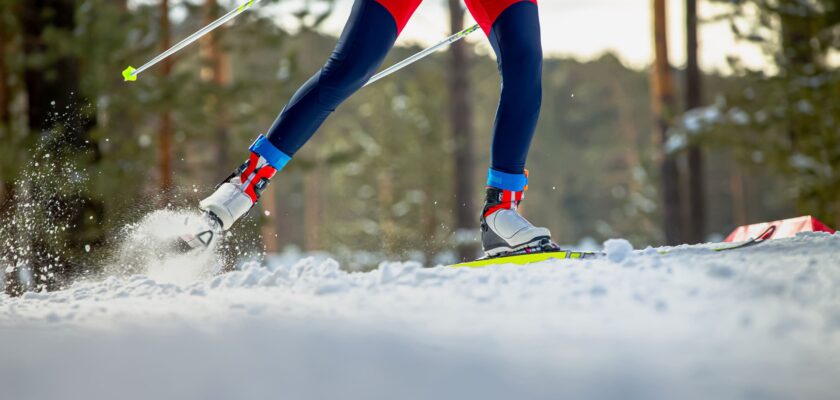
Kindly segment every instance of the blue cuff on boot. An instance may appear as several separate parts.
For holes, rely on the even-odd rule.
[[[264,135],[260,135],[256,141],[251,145],[250,150],[264,158],[270,165],[278,171],[282,170],[292,157],[275,147]]]
[[[500,189],[518,192],[522,192],[527,185],[528,180],[525,174],[510,174],[495,170],[491,168],[488,173],[487,184],[488,186]]]

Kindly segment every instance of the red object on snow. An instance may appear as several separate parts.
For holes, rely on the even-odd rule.
[[[743,226],[737,228],[726,238],[725,242],[737,242],[746,241],[759,235],[772,225],[776,227],[775,234],[770,238],[781,238],[792,237],[801,232],[826,232],[832,234],[837,232],[812,216],[803,216],[800,217],[770,222],[761,223]]]

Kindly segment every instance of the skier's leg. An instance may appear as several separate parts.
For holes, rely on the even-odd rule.
[[[267,136],[260,136],[250,148],[251,154],[249,159],[220,185],[213,194],[200,203],[200,208],[213,214],[219,221],[224,229],[228,229],[253,206],[273,175],[284,167],[338,105],[363,86],[376,71],[393,45],[399,33],[422,0],[355,0],[352,12],[335,49],[323,68],[305,83],[292,98],[269,130]]]
[[[535,0],[466,0],[470,10],[485,30],[497,57],[498,65],[502,80],[502,90],[494,128],[491,161],[492,169],[508,174],[523,175],[528,152],[540,112],[542,92],[541,82],[542,66],[542,55],[538,9]]]
[[[486,201],[482,217],[482,240],[485,250],[490,256],[527,247],[538,246],[550,241],[550,233],[547,229],[535,227],[516,212],[517,206],[523,198],[527,185],[525,163],[540,111],[542,91],[541,87],[542,57],[538,8],[535,0],[466,0],[468,7],[487,35],[496,54],[502,81],[502,90],[494,128]]]
[[[290,156],[297,152],[336,108],[341,103],[365,84],[381,64],[396,40],[397,36],[422,0],[356,0],[353,10],[335,49],[324,67],[305,83],[296,93],[268,131],[268,140],[277,148]]]

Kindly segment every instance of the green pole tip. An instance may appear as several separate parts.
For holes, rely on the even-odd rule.
[[[123,77],[126,82],[131,81],[136,81],[137,79],[137,75],[133,73],[137,70],[133,67],[129,66],[121,73]]]
[[[237,12],[241,12],[240,13],[254,5],[255,0],[251,0],[243,4],[238,7]]]

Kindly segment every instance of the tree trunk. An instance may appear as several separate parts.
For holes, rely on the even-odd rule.
[[[280,251],[279,226],[278,222],[279,214],[277,204],[277,191],[269,189],[263,192],[260,201],[261,208],[264,212],[263,223],[261,227],[261,231],[262,239],[265,251],[269,253],[276,253]]]
[[[705,242],[706,215],[705,180],[703,155],[701,147],[696,144],[690,144],[688,150],[688,219],[685,231],[687,240],[692,243]],[[685,78],[686,96],[685,101],[687,111],[699,107],[702,101],[701,76],[698,59],[698,49],[697,0],[686,0],[686,47],[687,61]]]
[[[729,184],[730,184],[730,192],[732,196],[733,212],[734,221],[736,226],[742,226],[749,223],[749,217],[746,203],[745,184],[743,177],[739,169],[736,165],[733,165],[731,169]]]
[[[625,143],[625,147],[624,158],[627,171],[632,171],[637,168],[641,167],[641,157],[639,153],[639,142],[638,144],[639,133],[635,125],[635,119],[631,105],[632,103],[627,94],[623,86],[619,80],[615,79],[610,82],[610,89],[617,108],[620,131]],[[630,179],[628,185],[630,192],[640,192],[642,188],[641,182],[635,179]]]
[[[455,230],[457,239],[463,237],[462,232],[476,229],[478,219],[478,215],[474,210],[474,170],[472,111],[470,100],[470,87],[467,72],[469,62],[466,42],[461,41],[453,43],[449,51],[449,82],[450,116],[452,132],[454,140],[454,182]],[[460,31],[464,28],[464,17],[465,11],[460,0],[449,0],[450,22],[450,28],[453,33]],[[459,260],[468,260],[474,258],[476,254],[475,244],[458,241],[457,246],[457,252]]]
[[[436,248],[431,244],[437,241],[436,232],[438,228],[437,212],[430,202],[425,201],[420,208],[421,220],[424,242],[425,265],[432,267]],[[427,178],[423,185],[425,194],[435,193],[437,185],[432,181]]]
[[[11,90],[8,84],[9,72],[6,62],[6,47],[10,40],[10,34],[7,30],[5,24],[0,24],[0,139],[7,137],[11,137],[10,133],[11,125],[11,114],[10,110],[11,100]],[[3,212],[7,203],[7,193],[8,193],[5,173],[0,169],[0,216]]]
[[[304,178],[304,249],[307,251],[321,250],[321,240],[320,229],[322,209],[322,205],[323,167],[320,160],[317,165],[305,173]]]
[[[836,229],[840,229],[840,200],[837,200],[834,205],[834,209],[835,221],[833,227]]]
[[[210,95],[207,106],[210,116],[215,119],[216,155],[214,162],[218,169],[218,176],[226,176],[232,167],[228,158],[228,140],[229,124],[226,108],[219,97],[219,93],[230,84],[230,69],[229,58],[220,47],[222,30],[215,30],[201,39],[201,51],[204,62],[201,71],[201,79],[212,83],[214,87],[214,93]],[[218,18],[219,14],[218,0],[205,0],[205,24],[209,24]]]
[[[8,84],[8,80],[9,72],[6,63],[6,47],[9,40],[9,33],[7,33],[5,24],[0,24],[0,129],[8,129],[10,120],[11,91]]]
[[[671,155],[667,154],[664,147],[667,142],[670,123],[674,108],[674,86],[671,68],[668,55],[666,0],[652,0],[654,18],[653,23],[655,58],[652,73],[653,112],[655,123],[655,135],[659,140],[660,152],[659,157],[661,186],[663,202],[663,227],[666,244],[673,245],[681,242],[681,205],[679,189],[679,173],[675,158]]]
[[[173,178],[172,165],[172,142],[173,130],[171,113],[167,107],[161,114],[159,138],[159,161],[160,183],[161,201],[164,206],[170,202]],[[161,0],[160,7],[160,14],[161,46],[162,50],[168,49],[171,45],[171,25],[169,17],[169,0]],[[167,100],[172,95],[167,87],[168,80],[173,66],[172,57],[164,59],[161,63],[161,73],[162,77],[161,81],[165,88]],[[169,106],[169,102],[165,102],[165,107]]]
[[[397,247],[396,248],[397,240],[396,234],[397,228],[391,212],[394,202],[394,197],[393,178],[391,173],[387,168],[379,171],[377,178],[377,199],[379,203],[379,224],[381,232],[381,246],[386,255],[396,255]]]

